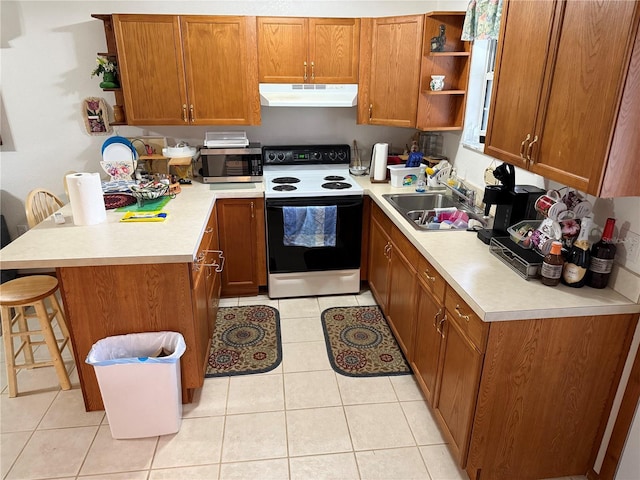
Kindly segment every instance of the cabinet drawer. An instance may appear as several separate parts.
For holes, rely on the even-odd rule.
[[[424,257],[420,256],[417,269],[418,275],[422,283],[438,300],[443,301],[445,292],[446,282],[444,279],[428,261]]]
[[[445,304],[447,312],[447,318],[458,326],[474,344],[481,353],[485,352],[485,347],[489,328],[489,324],[482,321],[462,299],[452,288],[447,288],[445,296]]]
[[[397,227],[392,226],[391,233],[391,239],[394,245],[394,248],[398,249],[401,253],[406,259],[415,271],[418,264],[418,261],[421,256],[417,249],[411,243]]]
[[[391,221],[381,209],[380,207],[373,202],[371,202],[371,206],[372,218],[376,220],[377,222],[388,235],[391,230],[392,226]]]

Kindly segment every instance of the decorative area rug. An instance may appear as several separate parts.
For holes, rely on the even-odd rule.
[[[275,308],[264,305],[255,306],[219,307],[213,335],[211,348],[205,377],[215,377],[263,373],[274,369],[281,363],[282,353],[279,312]]]
[[[359,307],[336,307],[325,310],[322,314],[322,324],[330,363],[335,371],[345,376],[360,377],[399,375],[411,374],[411,370],[400,349],[379,307],[375,306],[361,306]]]

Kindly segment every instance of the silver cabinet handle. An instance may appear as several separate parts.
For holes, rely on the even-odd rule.
[[[527,136],[521,144],[520,153],[520,157],[524,159],[525,157],[524,153],[525,151],[525,145],[527,141],[531,138],[529,133]]]
[[[313,81],[315,80],[314,63],[312,60],[311,65],[311,80]]]
[[[425,268],[424,274],[427,279],[433,282],[435,282],[436,278],[435,276],[430,276],[429,274],[430,272],[428,268]]]
[[[443,313],[443,309],[441,306],[434,316],[434,327],[436,327],[436,330],[440,333],[439,327],[438,324],[438,317]]]
[[[455,310],[459,318],[466,320],[466,322],[469,322],[470,318],[469,315],[461,313],[459,304],[456,304]]]
[[[303,64],[304,66],[304,77],[303,77],[305,82],[306,82],[308,78],[307,71],[307,63],[305,60]]]
[[[182,115],[183,121],[186,123],[188,123],[187,110],[187,105],[185,104],[183,104],[182,109],[183,110]]]
[[[194,110],[194,108],[192,104],[190,106],[190,121],[193,122],[195,121]]]
[[[528,148],[527,147],[527,152],[526,159],[530,161],[532,160],[531,156],[534,144],[538,141],[538,136],[535,136],[532,142],[530,142]],[[535,160],[532,161],[535,163]]]

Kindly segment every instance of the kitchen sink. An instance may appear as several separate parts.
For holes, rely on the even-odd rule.
[[[389,194],[381,195],[388,202],[411,223],[412,226],[418,230],[425,231],[437,231],[438,229],[429,228],[428,223],[437,213],[436,209],[453,207],[466,213],[470,219],[474,219],[480,222],[484,228],[487,226],[486,218],[484,219],[480,210],[474,207],[471,207],[459,201],[454,195],[447,192],[429,192],[425,193]],[[465,231],[465,228],[457,229],[453,228],[449,231]]]

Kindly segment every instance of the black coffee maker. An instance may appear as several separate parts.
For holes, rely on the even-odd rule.
[[[539,216],[535,208],[535,201],[546,192],[538,187],[527,185],[515,185],[515,167],[509,164],[503,163],[494,170],[494,177],[502,183],[498,185],[489,185],[485,187],[483,201],[485,205],[485,217],[488,217],[491,206],[496,204],[496,211],[492,229],[483,229],[478,231],[478,236],[484,243],[489,244],[492,237],[500,237],[509,236],[507,228],[525,219],[535,219]]]

